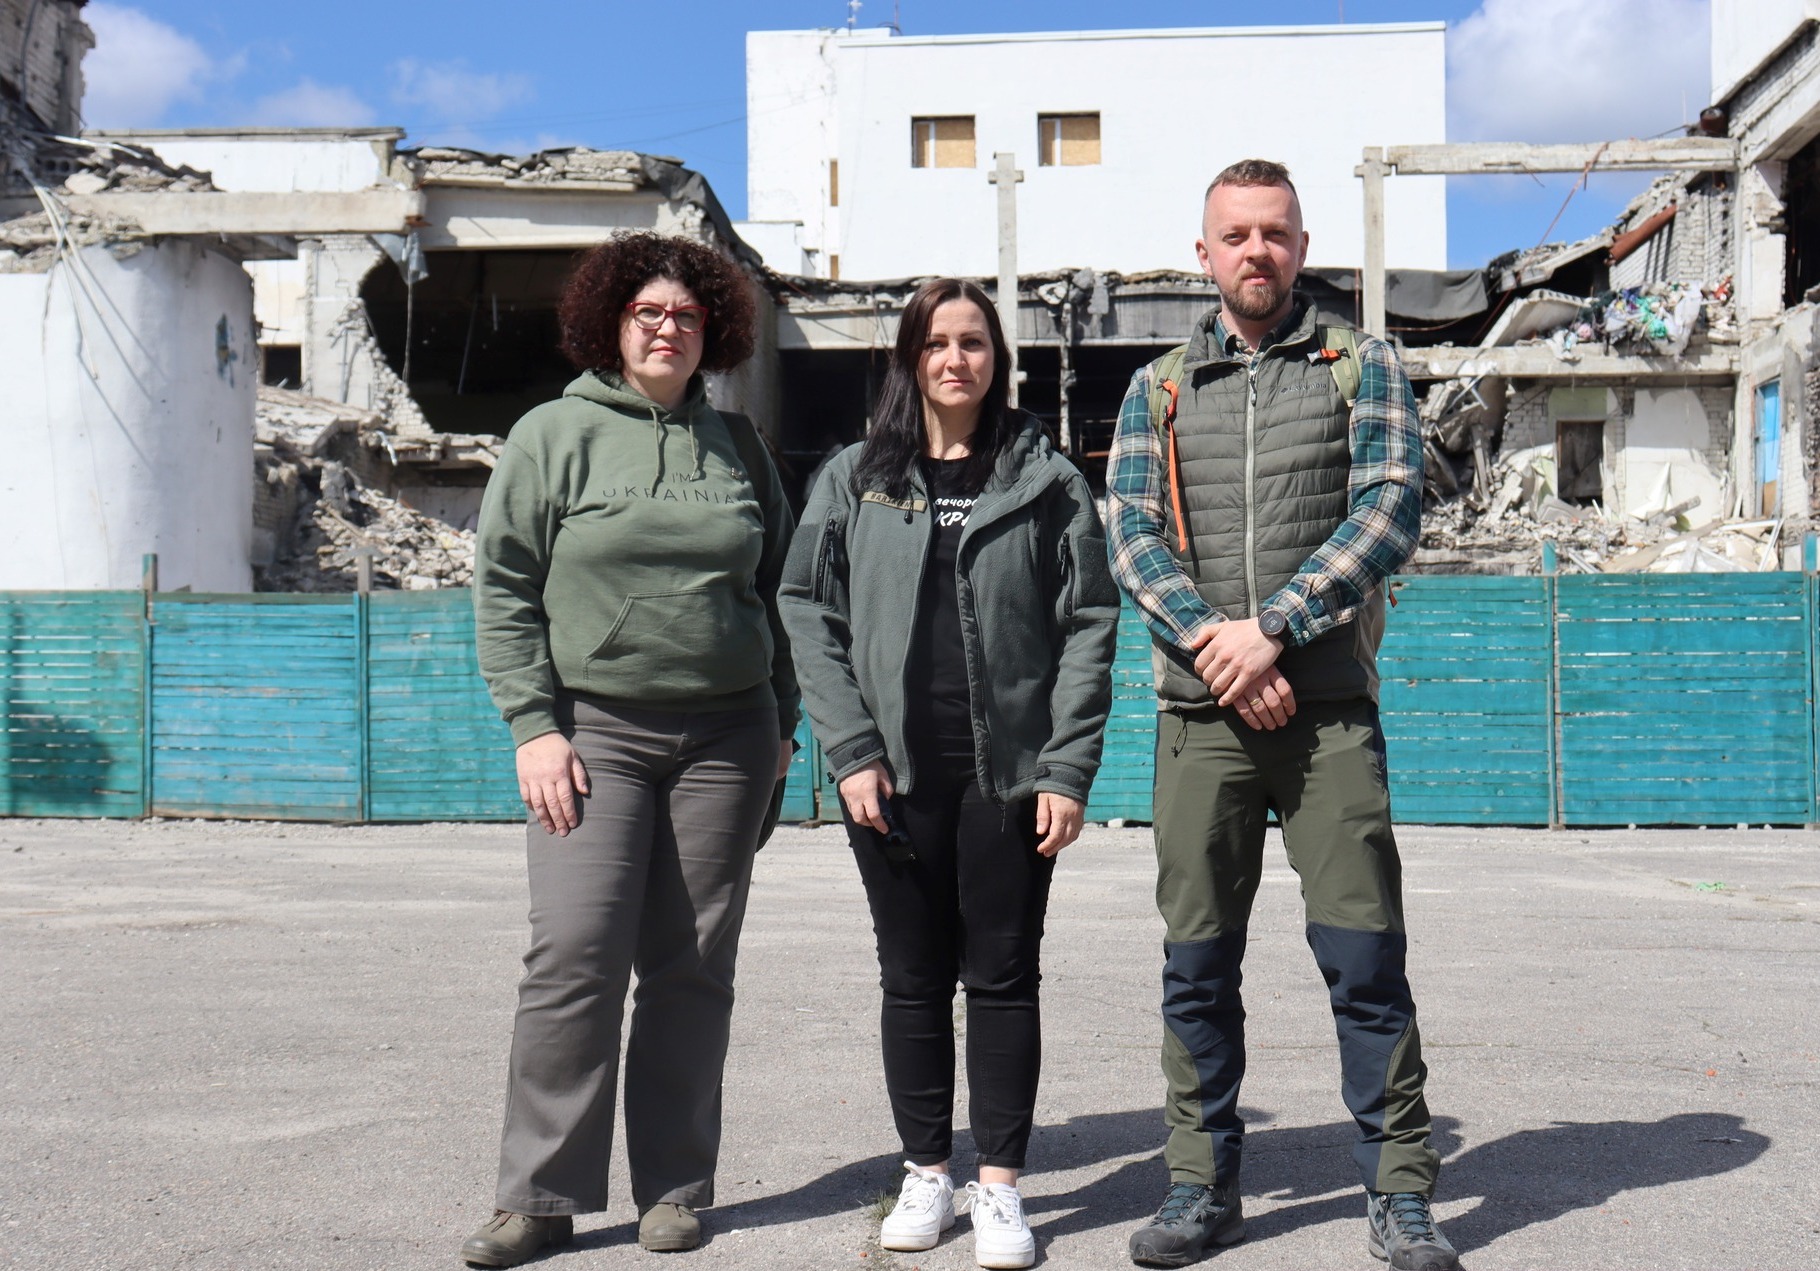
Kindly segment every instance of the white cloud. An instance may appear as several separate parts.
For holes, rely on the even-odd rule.
[[[1489,0],[1448,33],[1448,126],[1451,139],[1564,142],[1652,136],[1691,121],[1708,102],[1710,29],[1708,0]]]
[[[263,97],[253,106],[251,122],[257,125],[288,127],[332,127],[372,125],[375,121],[375,112],[351,90],[343,86],[324,85],[305,77],[289,88]]]
[[[394,79],[391,97],[399,105],[420,107],[436,120],[447,123],[472,123],[490,118],[504,109],[533,95],[532,82],[525,75],[473,72],[460,60],[431,64],[408,58],[394,62],[391,68]]]
[[[82,108],[86,125],[99,128],[144,128],[158,125],[174,103],[199,99],[210,80],[220,78],[220,72],[204,49],[188,36],[132,7],[98,2],[86,6],[84,17],[96,36],[95,48],[84,59],[85,96]]]

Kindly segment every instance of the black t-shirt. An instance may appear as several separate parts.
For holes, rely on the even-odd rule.
[[[916,629],[913,634],[908,692],[908,721],[912,744],[925,751],[934,742],[943,753],[956,749],[969,754],[973,747],[969,688],[960,623],[956,570],[959,542],[978,495],[967,492],[962,480],[968,460],[922,459],[923,472],[933,505],[934,528],[919,594]]]

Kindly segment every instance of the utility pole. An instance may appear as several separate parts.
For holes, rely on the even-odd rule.
[[[1008,350],[1010,364],[1006,369],[1009,407],[1017,407],[1019,398],[1018,345],[1018,299],[1016,185],[1024,179],[1023,173],[1016,168],[1014,152],[995,152],[995,167],[988,175],[988,180],[998,186],[998,264],[997,307]]]
[[[1366,333],[1386,339],[1386,288],[1384,180],[1389,168],[1382,148],[1372,147],[1364,150],[1363,161],[1354,171],[1363,181],[1364,205],[1364,255],[1362,285],[1362,326]]]

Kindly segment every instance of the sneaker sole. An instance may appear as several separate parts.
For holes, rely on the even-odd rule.
[[[1034,1241],[1029,1249],[996,1253],[976,1253],[976,1262],[979,1267],[992,1271],[1020,1271],[1033,1265],[1035,1260]]]
[[[1204,1246],[1177,1254],[1164,1254],[1134,1247],[1129,1249],[1130,1260],[1137,1265],[1172,1268],[1188,1266],[1220,1250],[1240,1242],[1244,1237],[1244,1224],[1242,1219],[1238,1224],[1211,1237]]]
[[[941,1235],[951,1229],[955,1224],[954,1217],[950,1214],[935,1233],[930,1235],[920,1234],[889,1237],[881,1231],[879,1241],[881,1248],[895,1252],[920,1252],[934,1248],[940,1241]]]

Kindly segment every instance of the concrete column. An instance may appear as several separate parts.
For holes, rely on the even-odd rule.
[[[1022,172],[1016,169],[1014,152],[995,152],[995,169],[988,176],[988,180],[997,185],[998,227],[998,261],[997,306],[1010,357],[1010,365],[1005,369],[1008,376],[1008,405],[1016,407],[1019,398],[1018,345],[1019,338],[1016,197],[1015,186],[1024,179]]]
[[[361,283],[369,271],[387,258],[366,236],[328,235],[302,249],[307,263],[307,294],[304,304],[306,327],[302,356],[305,392],[368,409],[384,409],[384,395],[377,384],[370,341],[366,341],[364,325],[353,331],[342,325],[351,304],[359,299]]]
[[[1363,181],[1364,205],[1364,254],[1361,313],[1363,328],[1370,335],[1387,339],[1384,190],[1384,179],[1388,170],[1382,148],[1367,147],[1364,151],[1363,161],[1354,171]]]

